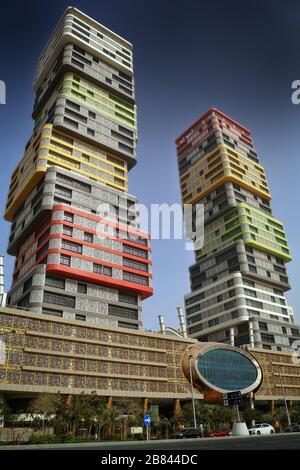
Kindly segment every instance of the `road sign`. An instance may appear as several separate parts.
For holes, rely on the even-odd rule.
[[[242,399],[240,398],[235,398],[237,399],[232,399],[228,400],[228,404],[231,405],[240,405],[242,403]]]
[[[223,395],[224,402],[224,406],[235,405],[239,405],[242,403],[242,399],[241,392],[239,391],[235,391],[233,392],[229,392]]]
[[[151,416],[148,414],[147,413],[144,417],[144,423],[146,427],[149,427],[151,424]]]
[[[141,426],[139,427],[131,427],[131,434],[135,435],[136,434],[142,434],[143,432],[143,427]]]
[[[228,399],[233,399],[240,398],[241,396],[241,391],[235,391],[231,392],[228,392],[227,395]]]

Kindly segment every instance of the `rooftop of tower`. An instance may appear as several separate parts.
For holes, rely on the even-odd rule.
[[[250,136],[251,136],[249,129],[239,123],[218,109],[213,107],[212,107],[199,118],[182,133],[178,136],[175,142],[177,146],[178,145],[180,144],[180,140],[184,137],[186,137],[186,133],[187,134],[192,131],[194,127],[212,113],[214,112],[215,113],[229,121],[236,126],[242,131],[246,133]]]
[[[92,54],[96,54],[101,59],[117,68],[126,74],[133,75],[132,55],[133,47],[131,43],[74,7],[70,5],[64,12],[62,16],[57,23],[54,30],[42,51],[38,59],[38,63],[34,80],[34,90],[37,91],[63,47],[69,42],[74,43],[79,47],[83,47]],[[117,49],[117,56],[109,49]]]
[[[56,25],[54,30],[42,51],[39,57],[40,58],[43,56],[44,52],[48,46],[53,37],[57,31],[63,19],[69,14],[74,14],[78,17],[80,17],[85,21],[89,23],[89,24],[97,29],[101,30],[113,39],[114,39],[120,42],[123,42],[126,47],[133,48],[132,43],[131,43],[111,30],[87,15],[78,9],[72,6],[68,6]]]

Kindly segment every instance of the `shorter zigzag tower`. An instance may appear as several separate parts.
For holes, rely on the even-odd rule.
[[[141,300],[152,295],[150,235],[139,230],[137,198],[127,193],[127,173],[136,163],[137,126],[133,70],[132,45],[127,41],[71,6],[65,12],[39,58],[34,85],[36,96],[33,112],[34,124],[33,134],[25,148],[25,152],[12,176],[4,218],[12,223],[8,253],[16,257],[12,287],[8,295],[8,305],[15,306],[54,316],[135,329],[141,327]],[[99,223],[106,234],[109,226],[109,237],[99,235]]]
[[[299,339],[299,330],[294,324],[294,317],[287,305],[284,293],[290,288],[285,265],[291,258],[282,222],[273,217],[270,203],[271,197],[263,168],[253,145],[251,134],[246,128],[216,109],[210,109],[176,140],[182,204],[193,204],[193,217],[196,217],[196,204],[204,204],[204,246],[195,252],[196,263],[189,268],[190,274],[191,293],[185,297],[186,317],[189,335],[202,341],[220,341],[242,346],[250,345],[267,349],[288,351],[294,340]]]

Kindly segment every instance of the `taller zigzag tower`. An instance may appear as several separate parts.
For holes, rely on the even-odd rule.
[[[36,95],[33,112],[34,125],[33,134],[26,146],[24,155],[12,175],[4,218],[12,223],[8,253],[16,257],[12,287],[8,295],[8,304],[47,314],[90,322],[139,329],[141,325],[141,300],[152,295],[151,278],[151,251],[149,234],[139,231],[138,205],[135,197],[127,193],[127,173],[136,163],[137,126],[133,69],[132,47],[130,43],[71,6],[65,12],[39,58],[34,84]],[[101,236],[99,223],[106,234],[109,227],[109,236]]]

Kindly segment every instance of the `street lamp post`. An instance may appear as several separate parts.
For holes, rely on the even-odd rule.
[[[195,405],[194,392],[193,381],[192,377],[192,373],[191,360],[193,356],[191,355],[189,355],[189,361],[190,379],[191,390],[192,400],[193,414],[194,424],[194,428],[197,428],[196,415]]]
[[[288,425],[291,426],[291,421],[286,398],[285,390],[283,384],[282,375],[280,370],[279,368],[279,373],[281,385],[282,392],[284,399],[285,406],[287,418],[288,420]]]

